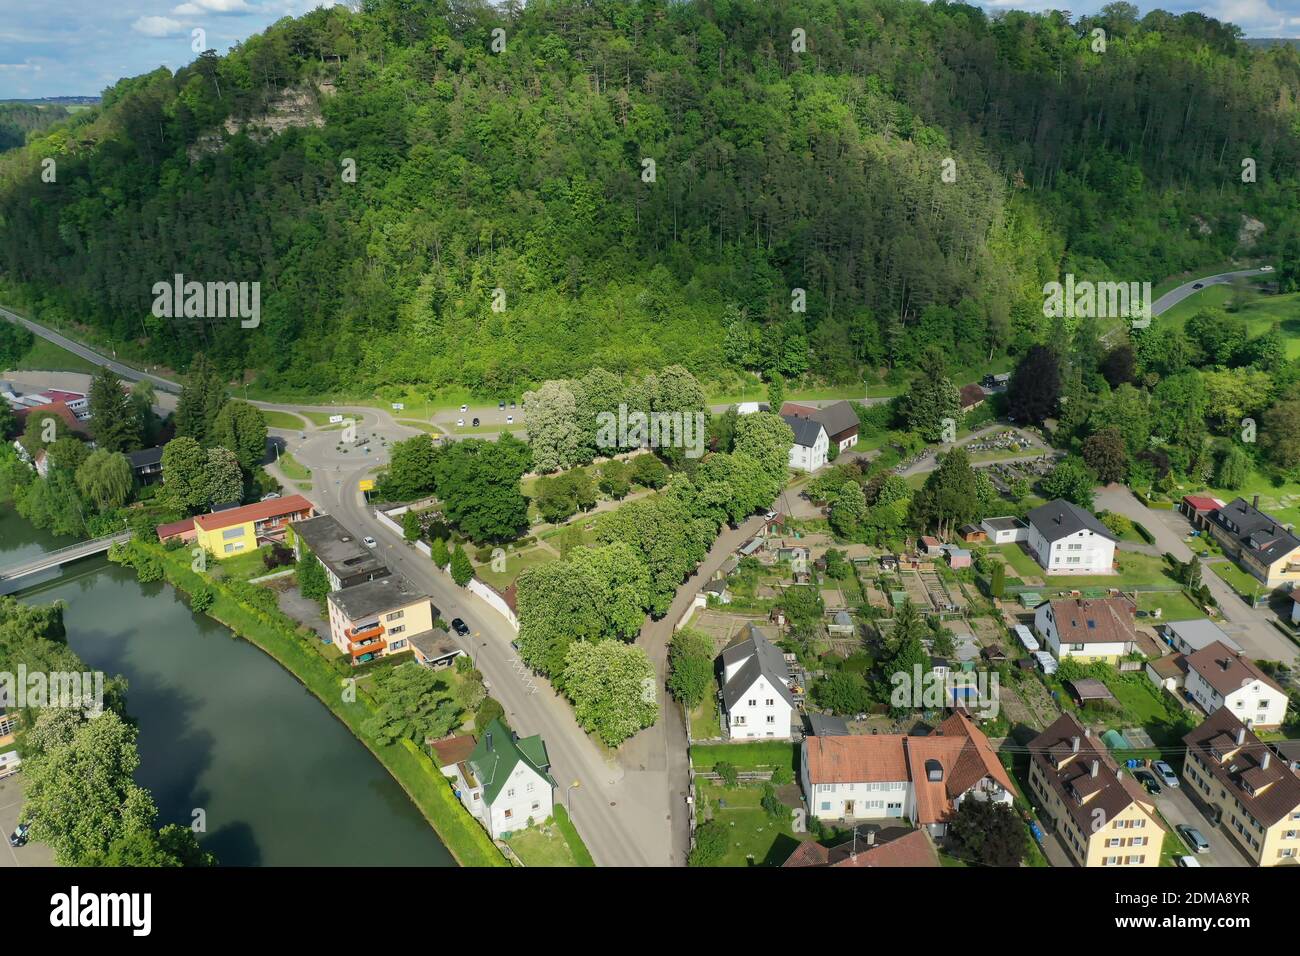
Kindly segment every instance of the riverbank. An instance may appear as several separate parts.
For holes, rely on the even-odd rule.
[[[136,541],[130,551],[150,557],[161,566],[165,580],[187,596],[199,592],[213,596],[204,613],[271,657],[319,700],[385,768],[411,800],[461,866],[503,866],[510,865],[477,821],[462,807],[433,761],[410,740],[400,745],[382,745],[363,731],[363,723],[375,713],[376,704],[365,691],[354,687],[319,654],[306,634],[277,609],[258,608],[240,598],[227,583],[206,578],[191,570],[188,550],[168,551],[160,545]],[[120,553],[115,560],[125,564]]]

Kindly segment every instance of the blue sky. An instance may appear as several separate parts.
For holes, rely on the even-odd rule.
[[[333,0],[0,0],[0,98],[27,98],[62,95],[96,95],[122,77],[148,72],[162,64],[174,70],[193,59],[191,30],[203,28],[208,46],[221,52],[286,15],[297,15]],[[1171,0],[1161,4],[1138,1],[1143,12],[1158,6],[1176,13],[1194,9],[1242,26],[1248,36],[1300,36],[1300,0]],[[1065,8],[1078,15],[1097,11],[1107,0],[982,0],[987,8],[1035,10]]]

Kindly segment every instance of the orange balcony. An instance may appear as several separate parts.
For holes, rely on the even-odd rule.
[[[351,642],[358,642],[381,636],[383,633],[383,626],[377,623],[360,629],[345,629],[345,637]]]
[[[372,653],[378,653],[384,650],[387,646],[387,642],[381,639],[364,644],[360,644],[353,642],[349,646],[352,657],[355,658]]]

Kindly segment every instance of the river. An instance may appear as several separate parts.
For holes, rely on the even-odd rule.
[[[91,669],[128,678],[127,711],[138,722],[141,763],[135,779],[152,793],[160,812],[158,822],[190,824],[197,809],[206,814],[206,833],[199,833],[200,844],[226,866],[452,866],[455,862],[414,805],[378,761],[317,700],[273,660],[206,616],[192,613],[169,584],[136,582],[134,573],[97,557],[25,579],[19,599],[32,604],[63,600],[69,644]],[[72,543],[36,529],[7,506],[0,506],[0,567]]]

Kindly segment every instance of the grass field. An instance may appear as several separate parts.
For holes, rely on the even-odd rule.
[[[262,410],[268,427],[300,431],[305,429],[307,424],[298,414],[275,410]]]
[[[36,337],[32,346],[18,361],[13,370],[66,371],[93,374],[98,370],[96,365],[42,338]]]
[[[514,850],[526,867],[574,867],[593,863],[580,864],[564,834],[556,823],[552,821],[513,832],[505,842]]]
[[[752,743],[716,744],[695,746],[691,748],[692,765],[698,770],[711,771],[718,762],[728,762],[740,770],[770,769],[783,766],[797,772],[797,747],[791,742],[761,741]]]
[[[787,813],[779,817],[770,816],[760,803],[763,791],[760,785],[742,785],[731,788],[701,780],[696,787],[700,811],[727,827],[729,834],[728,849],[718,865],[726,867],[781,866],[800,842],[811,838],[809,834],[792,832],[792,815]]]
[[[1238,594],[1249,602],[1253,600],[1257,594],[1262,593],[1266,588],[1257,579],[1242,570],[1234,564],[1227,561],[1221,561],[1209,565],[1209,569],[1227,583]]]
[[[475,575],[499,591],[504,590],[527,568],[558,560],[557,556],[545,548],[536,547],[525,550],[506,554],[505,571],[492,571],[491,562],[475,566]]]
[[[291,453],[285,451],[280,454],[277,464],[281,471],[290,479],[296,481],[304,481],[310,479],[311,471],[294,459]]]
[[[1205,614],[1183,591],[1176,592],[1137,592],[1137,606],[1139,610],[1150,611],[1161,610],[1160,621],[1180,621],[1204,618]]]
[[[410,419],[394,419],[399,424],[418,429],[431,434],[439,435],[446,434],[440,427],[429,422]]]
[[[710,684],[709,692],[699,706],[693,709],[689,716],[692,739],[703,740],[721,737],[721,728],[719,711],[716,695],[718,689],[716,680]]]

